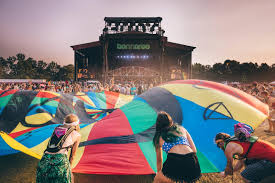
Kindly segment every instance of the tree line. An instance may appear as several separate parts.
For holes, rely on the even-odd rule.
[[[47,63],[42,60],[37,61],[30,57],[28,59],[23,53],[19,53],[15,56],[11,56],[6,59],[2,57],[0,57],[0,78],[5,79],[44,79],[48,80],[57,81],[72,80],[74,77],[74,66],[71,64],[63,66],[61,66],[52,60],[50,63]]]
[[[216,81],[220,82],[224,81],[237,82],[241,82],[246,83],[255,81],[264,82],[262,81],[269,82],[274,81],[275,79],[275,63],[270,66],[268,64],[264,63],[263,62],[260,66],[256,63],[249,62],[241,63],[235,60],[225,60],[224,63],[216,63],[212,66],[208,65],[203,65],[199,63],[196,63],[192,65],[192,78],[196,79],[200,79]]]
[[[275,64],[269,65],[265,63],[259,64],[250,62],[248,63],[241,63],[235,60],[225,60],[224,63],[215,63],[213,66],[209,65],[203,65],[199,63],[194,63],[192,66],[192,79],[201,79],[221,82],[224,81],[250,82],[255,81],[265,81],[269,82],[275,80]],[[56,81],[73,80],[74,76],[74,66],[71,64],[63,66],[58,65],[57,63],[53,61],[49,63],[47,63],[42,60],[37,61],[32,58],[27,58],[23,53],[19,53],[15,56],[11,56],[7,58],[0,57],[0,78],[5,79],[44,79]]]

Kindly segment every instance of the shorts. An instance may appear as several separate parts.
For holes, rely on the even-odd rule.
[[[243,177],[251,182],[258,182],[262,180],[267,177],[271,176],[275,174],[275,163],[272,162],[268,160],[259,160],[254,163],[248,164],[245,169],[241,172],[242,177]]]
[[[173,153],[168,153],[167,158],[163,165],[162,172],[165,176],[176,182],[181,182],[192,183],[197,181],[201,176],[201,171],[197,156],[193,151],[193,153],[183,154],[185,155]]]

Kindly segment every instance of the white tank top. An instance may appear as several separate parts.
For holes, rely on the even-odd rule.
[[[80,133],[75,130],[73,130],[68,136],[63,144],[62,148],[63,147],[67,147],[74,144],[79,137],[81,136]],[[59,151],[55,153],[51,153],[47,151],[45,151],[49,154],[67,154],[68,156],[68,152],[66,148],[62,149]]]

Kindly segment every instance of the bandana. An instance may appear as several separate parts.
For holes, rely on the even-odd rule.
[[[63,124],[71,126],[75,126],[79,125],[79,120],[76,121],[71,123],[68,123],[64,122]]]

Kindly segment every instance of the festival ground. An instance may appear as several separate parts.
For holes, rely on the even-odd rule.
[[[0,183],[35,183],[36,169],[37,164],[38,160],[30,156],[26,155],[22,153],[17,154],[9,155],[8,156],[0,157]],[[136,183],[149,183],[153,182],[154,175],[119,175],[121,176],[115,175],[93,175],[79,174],[75,174],[75,183],[129,183],[127,182]],[[220,178],[218,173],[212,173],[208,174],[204,174],[198,183],[232,183],[232,176],[229,176],[225,179]],[[261,139],[266,140],[274,144],[275,144],[275,135],[269,134],[263,131],[268,128],[268,124],[265,122],[255,130],[254,134],[260,137]],[[235,173],[233,178],[234,183],[242,183],[241,177],[239,173]],[[275,183],[275,174],[274,176],[260,183]]]

